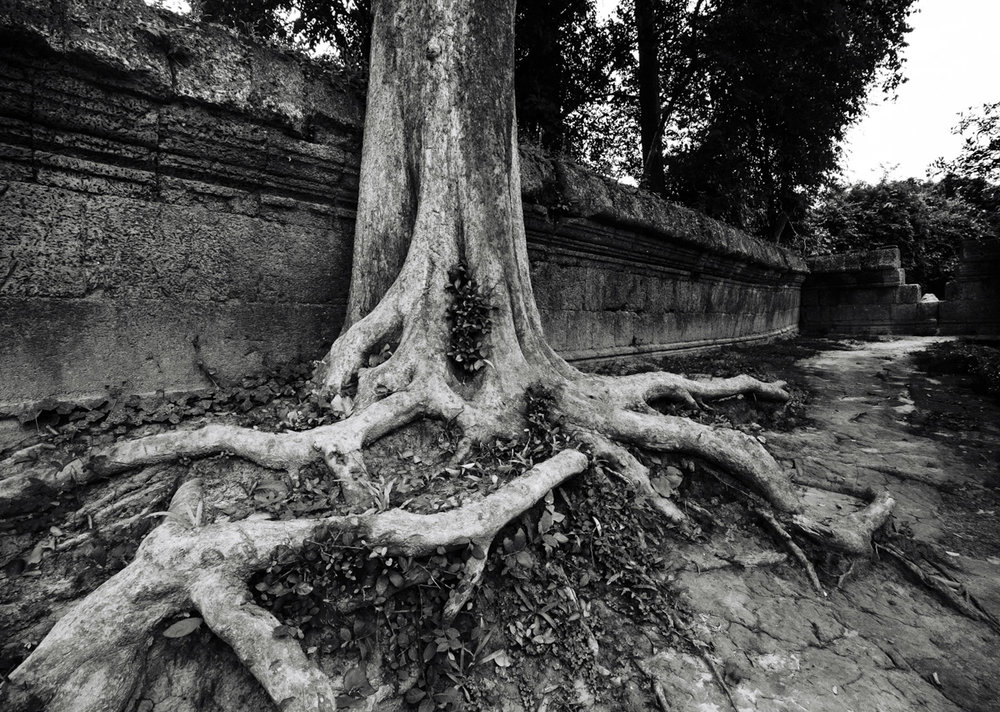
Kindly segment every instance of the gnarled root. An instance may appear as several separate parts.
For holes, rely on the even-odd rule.
[[[792,521],[797,528],[821,543],[857,555],[870,555],[872,551],[872,535],[888,521],[896,502],[886,490],[876,494],[872,493],[871,502],[865,507],[842,517],[819,522],[801,514],[796,514]]]
[[[58,623],[27,660],[12,673],[0,696],[4,709],[91,712],[122,709],[144,665],[144,654],[154,629],[171,616],[192,608],[200,611],[207,625],[239,655],[276,703],[293,710],[333,710],[336,686],[304,656],[297,642],[272,637],[277,620],[251,603],[245,582],[252,572],[266,565],[280,546],[296,548],[320,526],[351,532],[370,545],[413,556],[426,555],[440,547],[451,548],[471,541],[490,542],[504,525],[539,501],[547,492],[587,467],[587,457],[576,450],[564,450],[483,499],[443,513],[425,515],[396,510],[375,514],[330,517],[318,520],[248,521],[200,526],[189,514],[200,510],[198,481],[190,481],[179,489],[171,506],[171,516],[152,532],[142,544],[134,562],[84,599]],[[459,591],[451,605],[457,610],[468,600],[468,593]],[[467,573],[472,587],[482,572],[474,568]]]
[[[279,547],[298,548],[321,527],[354,534],[354,539],[410,557],[473,543],[486,551],[499,530],[589,463],[587,455],[567,448],[487,496],[433,516],[398,510],[306,520],[203,523],[200,491],[195,480],[182,485],[173,498],[170,515],[140,546],[135,561],[78,604],[11,676],[0,695],[6,710],[119,710],[127,702],[142,671],[151,634],[165,621],[185,611],[199,610],[208,627],[233,648],[275,702],[291,710],[328,710],[342,690],[310,662],[295,640],[273,638],[277,619],[251,602],[246,583],[253,573],[269,565]],[[458,424],[465,447],[500,434],[513,434],[515,408],[501,407],[536,383],[552,394],[553,415],[672,523],[686,519],[676,504],[652,487],[649,470],[625,447],[692,454],[716,464],[760,494],[807,533],[848,551],[868,553],[872,531],[883,523],[893,504],[888,495],[877,497],[867,508],[840,521],[815,522],[802,513],[802,496],[756,438],[654,412],[649,402],[668,397],[688,404],[745,393],[778,400],[788,397],[781,383],[766,384],[747,377],[696,381],[669,374],[642,374],[618,379],[585,375],[549,366],[484,374],[480,390],[466,398],[441,367],[421,366],[420,350],[408,355],[401,348],[417,337],[404,328],[400,350],[388,361],[359,375],[359,410],[346,420],[304,432],[269,433],[221,424],[145,437],[93,453],[87,468],[54,474],[48,486],[58,487],[177,458],[230,453],[267,467],[295,473],[304,465],[322,461],[340,481],[348,504],[360,504],[365,490],[364,445],[421,418],[436,418]],[[470,599],[483,574],[486,561],[473,557],[446,605],[445,618],[455,616]],[[345,345],[359,355],[400,324],[389,307],[373,319],[380,332]],[[16,499],[25,482],[0,481],[0,498]],[[342,366],[326,368],[326,386],[345,379]],[[347,361],[356,371],[361,357]],[[375,399],[391,383],[388,395]]]
[[[274,637],[273,632],[280,623],[273,615],[253,603],[245,582],[214,573],[197,580],[190,588],[191,603],[203,614],[206,623],[215,634],[230,646],[281,709],[297,712],[316,712],[336,709],[336,691],[330,679],[308,660],[297,640],[289,637]]]

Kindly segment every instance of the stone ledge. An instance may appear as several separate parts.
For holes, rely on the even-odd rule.
[[[830,255],[811,257],[806,260],[809,268],[813,274],[828,273],[876,271],[892,269],[900,269],[901,263],[899,247],[893,246],[867,251],[858,251],[841,253]]]
[[[230,110],[242,115],[285,126],[301,136],[309,136],[318,120],[360,131],[364,114],[360,88],[339,72],[304,55],[251,43],[230,29],[205,23],[195,23],[184,17],[150,7],[140,0],[0,0],[0,41],[13,47],[24,46],[70,57],[83,64],[100,66],[105,72],[127,78],[129,85],[161,100],[187,100]]]
[[[805,261],[794,252],[752,237],[730,226],[649,193],[597,175],[570,161],[546,156],[531,148],[521,147],[522,192],[526,202],[547,206],[545,214],[557,221],[565,217],[590,219],[603,224],[612,224],[644,232],[658,241],[671,241],[689,245],[712,254],[733,257],[769,268],[791,273],[804,274],[808,271]]]

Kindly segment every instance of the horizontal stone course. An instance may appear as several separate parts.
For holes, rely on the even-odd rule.
[[[862,272],[879,271],[885,269],[899,269],[901,265],[901,259],[898,247],[891,246],[867,251],[855,251],[807,258],[807,263],[810,270],[814,275],[825,273]]]
[[[195,25],[132,0],[0,0],[0,364],[0,404],[94,396],[112,387],[135,393],[209,386],[203,366],[229,378],[281,359],[317,358],[338,332],[345,312],[356,206],[363,104],[356,85],[303,57],[246,42],[224,28]],[[679,206],[590,173],[579,166],[522,149],[521,160],[532,281],[547,337],[566,358],[582,362],[776,338],[797,330],[799,290],[807,266],[798,256]]]
[[[942,333],[996,338],[1000,338],[1000,240],[980,241],[966,239],[963,243],[960,260],[954,281],[947,283],[945,292],[947,301],[941,304],[940,321]]]
[[[161,300],[12,299],[0,297],[0,339],[4,368],[4,382],[0,390],[0,402],[9,405],[34,402],[49,397],[85,399],[123,388],[126,393],[184,390],[212,385],[199,363],[222,379],[234,379],[273,363],[312,357],[337,335],[345,306],[341,304],[282,304],[231,302],[174,301],[167,310]]]

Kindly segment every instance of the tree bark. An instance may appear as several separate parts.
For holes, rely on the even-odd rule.
[[[403,2],[383,0],[375,5],[373,44],[353,268],[346,331],[371,314],[370,338],[399,342],[399,350],[442,360],[448,338],[446,286],[450,269],[463,262],[490,298],[493,324],[489,341],[490,361],[497,366],[485,373],[478,389],[493,398],[503,390],[503,374],[523,372],[528,359],[536,364],[558,361],[544,341],[529,278],[520,189],[513,82],[514,0]],[[319,381],[327,392],[339,391],[352,368],[336,367],[345,355],[335,348],[320,369]],[[382,383],[393,390],[412,380],[412,369],[392,384]]]
[[[662,194],[665,190],[662,138],[659,45],[659,36],[655,8],[655,0],[635,0],[635,18],[638,61],[637,70],[640,116],[640,132],[643,162],[642,185],[651,191]]]

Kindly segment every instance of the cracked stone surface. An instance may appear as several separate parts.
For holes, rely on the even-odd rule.
[[[715,535],[704,552],[682,552],[690,565],[675,581],[684,608],[695,614],[693,638],[708,645],[702,655],[670,649],[661,650],[643,662],[643,670],[659,684],[671,710],[701,712],[720,710],[838,712],[936,710],[1000,711],[1000,636],[986,624],[960,615],[888,560],[860,563],[826,598],[811,590],[802,571],[789,562],[767,567],[732,566],[741,561],[728,542]],[[993,615],[1000,613],[1000,553],[995,537],[999,434],[996,427],[1000,406],[973,399],[963,403],[939,404],[959,392],[916,371],[912,353],[928,346],[928,338],[862,344],[820,353],[797,364],[812,395],[809,415],[814,425],[788,433],[767,432],[768,446],[778,458],[812,478],[890,489],[897,500],[897,527],[908,527],[916,544],[936,548],[949,558],[956,579]],[[972,416],[978,425],[964,430],[948,426],[948,407]]]

